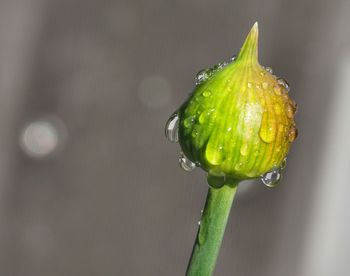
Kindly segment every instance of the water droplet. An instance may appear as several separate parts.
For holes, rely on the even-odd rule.
[[[236,55],[232,55],[234,56],[231,56],[230,61],[233,62],[236,60],[237,56]]]
[[[187,117],[184,121],[184,124],[185,128],[188,128],[193,125],[193,124],[195,120],[195,116],[189,116],[191,117]]]
[[[217,64],[217,69],[221,69],[225,67],[228,63],[226,62],[221,62]]]
[[[277,95],[281,95],[281,91],[280,87],[276,86],[274,89],[275,94]]]
[[[223,147],[221,146],[217,146],[217,142],[216,139],[211,139],[213,140],[210,140],[206,148],[205,155],[208,162],[213,165],[219,165],[222,161],[224,156],[223,155]]]
[[[198,120],[200,124],[202,124],[207,121],[215,118],[216,116],[215,109],[211,109],[207,111],[203,111],[200,115]]]
[[[198,224],[199,227],[201,225],[201,221],[199,219]]]
[[[218,173],[218,175],[214,175],[210,173],[207,176],[207,181],[209,185],[210,186],[214,188],[220,188],[224,185],[226,181],[226,177],[224,173]]]
[[[285,169],[286,165],[286,163],[287,159],[285,158],[284,157],[283,161],[282,161],[280,166],[281,170]]]
[[[239,171],[242,167],[243,165],[243,163],[241,162],[237,163],[235,166],[235,170]]]
[[[207,97],[211,96],[211,91],[210,90],[206,90],[202,93],[203,97]]]
[[[289,104],[291,104],[295,110],[296,111],[298,106],[297,105],[297,104],[293,99],[289,98],[288,100]]]
[[[292,126],[289,132],[288,136],[288,140],[291,142],[292,142],[296,139],[298,135],[298,131],[296,127],[294,126]]]
[[[279,132],[283,132],[284,130],[284,125],[283,124],[279,124],[278,129]]]
[[[274,141],[276,136],[276,127],[274,123],[274,121],[269,121],[269,120],[267,112],[264,112],[259,132],[259,135],[262,140],[267,143],[270,143]]]
[[[195,84],[198,85],[202,83],[207,80],[210,77],[211,73],[210,75],[210,70],[208,69],[204,69],[200,71],[199,71],[196,76],[195,79]]]
[[[252,83],[250,82],[247,83],[248,88],[251,88],[252,87]]]
[[[277,81],[280,85],[284,87],[287,91],[288,93],[290,90],[290,86],[287,80],[282,78],[278,78]]]
[[[228,127],[227,129],[227,133],[228,132],[232,131],[232,127]]]
[[[175,112],[168,120],[166,124],[165,131],[165,135],[167,139],[171,142],[178,142],[179,137],[178,136],[179,118],[178,114]]]
[[[278,184],[281,178],[281,168],[279,167],[274,167],[272,170],[262,175],[260,179],[266,186],[271,187],[276,187]]]
[[[296,108],[290,104],[288,102],[286,105],[286,113],[287,117],[291,119],[292,118],[293,118],[296,111]]]
[[[192,133],[191,134],[193,138],[197,137],[198,135],[198,130],[197,129],[193,129]]]
[[[243,144],[240,149],[240,152],[242,156],[246,156],[248,153],[248,144],[247,143],[243,143]]]
[[[268,73],[273,74],[273,69],[270,67],[264,67],[264,68]]]
[[[281,105],[279,104],[275,104],[274,107],[275,113],[278,115],[282,113]]]
[[[262,76],[263,76],[267,73],[265,71],[261,71],[260,74]]]
[[[269,85],[267,82],[263,82],[262,85],[263,89],[267,89]]]
[[[190,171],[194,170],[196,166],[195,163],[194,163],[185,156],[183,152],[180,153],[179,161],[180,167],[184,170],[189,172]]]

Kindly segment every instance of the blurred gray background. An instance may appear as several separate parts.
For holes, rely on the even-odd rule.
[[[201,69],[227,59],[239,49],[252,24],[259,20],[260,36],[260,62],[288,79],[292,88],[290,93],[299,105],[297,120],[299,135],[291,150],[283,179],[277,188],[271,190],[258,182],[241,184],[232,211],[215,275],[224,276],[307,276],[350,275],[350,220],[348,196],[350,192],[350,1],[254,0],[184,1],[0,0],[0,276],[147,275],[183,275],[190,255],[207,189],[204,173],[199,170],[187,174],[178,165],[179,145],[166,142],[164,135],[164,124],[170,115],[185,99],[194,86],[194,74]]]

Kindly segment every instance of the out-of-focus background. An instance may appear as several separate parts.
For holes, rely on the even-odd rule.
[[[0,276],[144,275],[184,275],[207,189],[204,172],[185,173],[178,165],[179,145],[166,142],[163,126],[172,112],[183,102],[194,87],[194,76],[197,71],[229,58],[238,51],[253,22],[259,21],[260,35],[260,61],[291,82],[291,94],[299,106],[297,121],[299,136],[291,150],[283,179],[277,188],[269,189],[258,181],[241,184],[234,204],[215,275],[265,276],[309,276],[350,275],[350,225],[349,204],[350,184],[350,4],[349,0],[325,1],[283,0],[193,1],[0,0]]]

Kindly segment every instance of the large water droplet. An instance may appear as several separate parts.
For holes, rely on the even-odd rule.
[[[183,152],[180,153],[179,161],[180,167],[184,170],[189,172],[190,171],[194,170],[196,166],[196,164],[190,160],[185,156]]]
[[[208,185],[214,188],[220,188],[224,185],[226,181],[226,177],[223,173],[218,176],[210,174],[208,174],[207,179]]]
[[[280,85],[284,87],[287,91],[288,93],[290,90],[290,86],[287,80],[282,78],[278,78],[277,81]]]
[[[278,184],[280,180],[282,175],[281,172],[281,167],[275,167],[270,171],[266,173],[261,176],[261,180],[263,183],[264,184],[269,187],[276,187]]]
[[[213,165],[219,165],[222,161],[224,156],[223,149],[223,148],[220,144],[218,147],[217,142],[214,138],[213,140],[210,140],[206,148],[205,155],[208,162]]]
[[[202,83],[207,80],[210,76],[210,70],[208,69],[204,69],[200,71],[196,74],[195,81],[196,85],[198,85]]]
[[[179,118],[178,114],[175,112],[168,120],[166,124],[165,131],[165,135],[167,139],[171,142],[178,142],[179,138],[178,136]]]
[[[270,143],[274,141],[276,137],[276,128],[275,123],[273,120],[269,120],[267,112],[265,112],[264,111],[260,129],[259,131],[259,135],[262,140],[267,143]]]

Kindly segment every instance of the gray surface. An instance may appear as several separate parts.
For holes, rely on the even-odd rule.
[[[271,190],[258,183],[241,185],[230,219],[218,265],[216,275],[263,276],[287,276],[302,275],[306,261],[302,259],[305,241],[309,235],[310,203],[319,204],[314,196],[320,153],[327,140],[322,138],[327,131],[323,123],[334,110],[330,109],[338,65],[344,56],[349,54],[349,1],[343,1],[155,1],[137,1],[0,0],[0,226],[0,275],[12,276],[71,275],[183,275],[190,253],[206,191],[204,174],[199,171],[189,174],[182,171],[177,164],[179,146],[165,142],[163,130],[166,119],[184,100],[193,87],[195,72],[229,57],[238,50],[251,25],[258,19],[260,30],[260,61],[288,79],[292,86],[291,96],[299,103],[298,124],[300,134],[291,151],[284,179],[278,188]],[[42,158],[34,158],[19,147],[19,138],[26,124],[42,118],[56,118],[67,132],[67,137],[57,151]],[[144,80],[154,75],[163,80],[152,84],[166,88],[167,96],[153,106],[152,93],[140,97]]]

